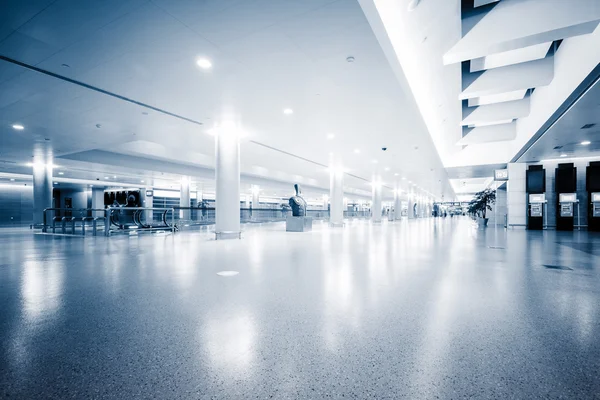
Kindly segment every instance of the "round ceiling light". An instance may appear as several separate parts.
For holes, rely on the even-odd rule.
[[[289,115],[293,114],[293,110],[290,108],[285,108],[283,111],[283,112],[285,115]]]
[[[196,62],[199,67],[205,70],[207,70],[211,68],[212,67],[212,63],[208,59],[204,58],[199,58]]]
[[[360,150],[359,149],[355,149],[354,152],[356,154],[360,154]]]
[[[19,124],[14,124],[13,126],[12,124],[12,128],[19,131],[24,130],[24,126]]]
[[[330,134],[327,135],[327,139],[330,140],[334,139],[335,138],[335,134],[330,133]]]
[[[560,157],[567,157],[567,154],[561,154]]]

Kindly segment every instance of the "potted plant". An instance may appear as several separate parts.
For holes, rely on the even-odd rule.
[[[479,226],[483,227],[487,226],[488,220],[486,216],[487,210],[492,210],[491,205],[495,203],[496,199],[496,191],[492,189],[488,188],[475,194],[474,199],[470,201],[469,205],[468,210],[472,217],[477,220]]]

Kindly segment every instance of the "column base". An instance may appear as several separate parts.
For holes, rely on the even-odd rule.
[[[305,232],[312,231],[312,224],[313,220],[312,217],[301,217],[287,216],[286,221],[286,232]]]
[[[241,231],[223,231],[219,232],[215,231],[215,238],[216,240],[237,239],[241,239]]]

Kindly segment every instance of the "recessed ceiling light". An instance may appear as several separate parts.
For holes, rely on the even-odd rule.
[[[208,59],[204,58],[199,58],[196,62],[199,67],[206,70],[211,68],[212,67],[212,63]]]
[[[109,177],[107,176],[105,176],[104,179],[109,179]]]
[[[387,167],[383,169],[386,171],[389,171],[390,169],[391,168]]]
[[[580,145],[588,145],[592,143],[589,141],[584,141],[580,143],[582,144]]]
[[[289,115],[293,114],[293,110],[290,108],[285,108],[283,111],[283,112],[285,115]]]
[[[59,175],[64,175],[64,172],[58,172]]]
[[[561,154],[560,157],[567,157],[567,154]]]
[[[372,161],[373,164],[377,164],[378,162],[379,161],[375,159],[373,160]]]
[[[419,5],[420,1],[421,0],[410,0],[408,4],[408,11],[410,12],[414,10]]]
[[[19,131],[24,129],[24,126],[19,124],[15,124],[11,126],[13,127],[12,128],[16,130],[20,130]]]
[[[114,177],[113,175],[113,179],[116,179],[117,178],[116,174]]]
[[[10,181],[14,182],[16,180],[14,178],[10,178]]]
[[[142,183],[144,183],[144,180],[139,181]]]
[[[91,187],[95,186],[91,184],[89,186]]]
[[[335,134],[330,133],[330,134],[327,135],[327,139],[330,140],[334,139],[335,138]]]
[[[406,178],[404,177],[402,177],[402,180],[406,180]]]
[[[356,154],[360,154],[360,150],[358,149],[354,149],[354,153]]]
[[[396,173],[395,172],[394,176],[398,176],[400,174]]]

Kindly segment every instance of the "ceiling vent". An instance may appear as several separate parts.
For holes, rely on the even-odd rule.
[[[557,150],[562,149],[563,146],[556,146],[552,149]]]
[[[595,126],[597,124],[593,123],[590,123],[592,124],[585,124],[585,125],[580,128],[582,129],[589,129]]]

